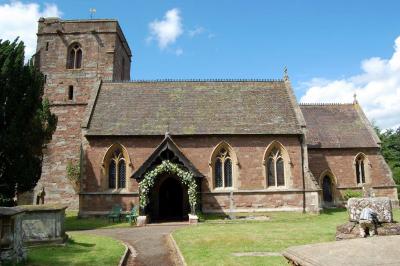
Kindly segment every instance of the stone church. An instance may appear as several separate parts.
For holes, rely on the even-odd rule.
[[[349,104],[299,104],[296,100],[287,74],[280,80],[130,80],[132,53],[118,22],[111,19],[81,20],[63,20],[56,18],[40,18],[38,27],[35,63],[45,75],[45,96],[50,99],[52,111],[58,116],[58,126],[51,142],[45,147],[42,176],[34,192],[35,197],[44,188],[47,202],[67,203],[71,209],[79,209],[79,215],[104,215],[116,204],[121,204],[126,211],[133,203],[152,219],[186,218],[192,207],[191,192],[197,195],[196,208],[204,212],[303,211],[318,212],[321,208],[343,204],[343,194],[348,189],[360,191],[366,186],[372,188],[374,196],[389,196],[394,206],[398,205],[397,190],[390,170],[380,152],[380,141],[356,100]],[[67,177],[67,164],[80,166],[79,186],[75,184]]]

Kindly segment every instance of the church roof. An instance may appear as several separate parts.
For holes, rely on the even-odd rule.
[[[301,112],[296,102],[289,82],[282,80],[273,80],[269,81],[261,80],[213,80],[199,81],[145,81],[123,82],[104,82],[100,85],[93,103],[83,127],[88,127],[87,135],[105,136],[110,135],[164,135],[166,131],[173,135],[220,134],[301,134],[301,127],[304,123]]]
[[[379,147],[380,141],[374,130],[362,110],[358,103],[353,104],[300,104],[300,108],[304,116],[307,127],[307,143],[310,148],[358,148]]]

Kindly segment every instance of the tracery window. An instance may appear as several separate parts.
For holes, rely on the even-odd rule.
[[[121,150],[120,149],[116,149],[110,159],[108,171],[109,187],[109,188],[113,189],[118,188],[125,188],[126,186],[126,163]]]
[[[214,167],[215,188],[228,187],[233,187],[232,182],[233,168],[232,159],[228,150],[224,148],[221,148],[218,153],[215,160]]]
[[[355,161],[356,173],[357,184],[364,184],[365,182],[365,157],[361,154],[358,156],[357,156]]]
[[[268,187],[279,186],[285,186],[285,173],[284,158],[283,158],[281,150],[275,147],[274,147],[269,154],[267,158],[266,170],[267,176],[267,183]]]
[[[77,43],[75,43],[71,45],[68,51],[67,68],[70,69],[80,69],[82,65],[82,62],[83,54],[81,46]]]

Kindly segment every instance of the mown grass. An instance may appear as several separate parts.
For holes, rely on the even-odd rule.
[[[240,252],[280,252],[291,246],[321,242],[334,241],[335,239],[336,226],[347,222],[347,212],[343,209],[328,210],[319,215],[296,213],[270,213],[264,214],[272,218],[268,221],[228,221],[224,222],[216,220],[218,218],[212,215],[211,220],[207,220],[197,226],[186,227],[175,231],[173,235],[183,254],[188,265],[288,265],[283,257],[235,257],[231,253]],[[394,211],[395,219],[400,220],[400,212],[398,209]]]
[[[89,230],[103,228],[113,228],[130,227],[129,223],[125,221],[125,216],[121,217],[121,222],[116,221],[116,222],[109,221],[106,217],[97,217],[83,218],[79,218],[76,211],[66,211],[65,223],[65,227],[66,231]]]
[[[29,248],[28,254],[28,258],[25,265],[34,266],[48,266],[61,265],[65,266],[96,265],[118,265],[120,259],[124,252],[125,248],[122,243],[109,237],[89,235],[78,233],[68,233],[70,238],[64,246],[46,246]]]

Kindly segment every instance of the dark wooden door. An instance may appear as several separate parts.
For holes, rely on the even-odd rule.
[[[331,203],[333,202],[332,188],[332,184],[331,179],[329,176],[324,176],[323,181],[323,185],[322,183],[323,189],[323,198],[324,202]]]

